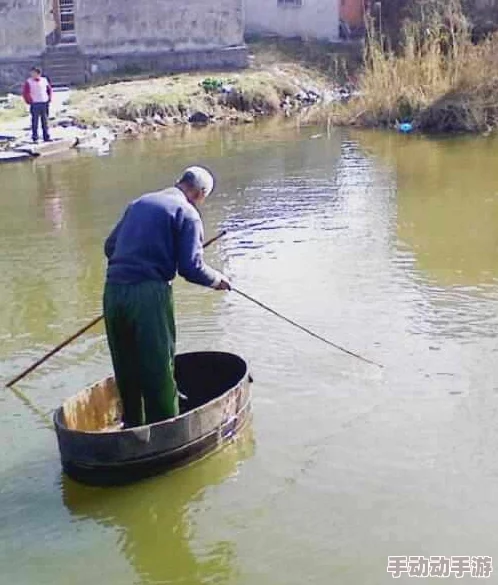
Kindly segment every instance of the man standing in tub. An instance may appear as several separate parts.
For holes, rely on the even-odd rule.
[[[49,106],[52,99],[52,88],[48,79],[42,75],[41,69],[37,67],[33,67],[30,77],[25,83],[23,89],[23,97],[26,103],[30,106],[32,133],[32,139],[33,143],[38,143],[38,129],[41,122],[44,143],[51,141],[48,128]]]
[[[203,226],[198,209],[214,189],[214,176],[204,167],[194,166],[186,169],[175,187],[144,195],[131,203],[105,243],[105,254],[109,260],[104,295],[104,312],[107,336],[118,388],[123,406],[123,423],[127,428],[164,420],[179,415],[178,396],[174,375],[175,323],[171,282],[177,273],[190,282],[219,290],[230,290],[229,280],[223,275],[205,264],[203,257]]]

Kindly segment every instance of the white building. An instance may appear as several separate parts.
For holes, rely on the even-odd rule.
[[[18,88],[34,64],[40,64],[55,84],[81,83],[95,76],[104,76],[125,70],[167,72],[200,69],[207,70],[243,67],[247,65],[247,50],[244,44],[244,0],[117,0],[0,0],[0,89],[11,91]]]
[[[274,34],[285,37],[299,37],[303,39],[316,39],[332,41],[339,40],[339,18],[341,0],[245,0],[246,6],[246,33],[250,35],[263,35]]]

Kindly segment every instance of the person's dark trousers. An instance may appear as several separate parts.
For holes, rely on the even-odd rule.
[[[50,139],[48,128],[49,103],[38,102],[30,105],[32,128],[32,136],[33,142],[38,141],[38,128],[41,120],[42,131],[43,135],[43,141],[49,141]]]
[[[174,359],[176,334],[171,284],[153,281],[148,281],[137,284],[120,284],[106,283],[104,293],[104,313],[108,343],[112,358],[116,381],[123,408],[123,422],[130,427],[149,424],[177,416],[179,412],[178,395],[174,375]]]

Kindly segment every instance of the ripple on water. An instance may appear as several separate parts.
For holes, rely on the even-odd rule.
[[[179,352],[214,349],[236,352],[248,360],[254,379],[254,434],[250,449],[235,448],[181,472],[123,490],[84,489],[61,477],[54,435],[40,425],[35,414],[14,393],[0,395],[0,433],[5,446],[0,473],[0,541],[0,562],[10,582],[35,585],[43,557],[43,580],[54,585],[96,581],[120,585],[187,582],[254,583],[377,583],[377,575],[385,575],[385,557],[411,542],[435,550],[488,550],[498,545],[493,519],[498,511],[496,476],[496,342],[498,286],[495,213],[496,156],[477,140],[472,147],[373,133],[332,133],[310,141],[313,129],[271,131],[240,128],[216,135],[207,145],[199,133],[185,133],[179,141],[122,142],[105,161],[77,157],[71,163],[47,162],[44,171],[29,167],[1,170],[7,196],[0,197],[0,376],[11,377],[101,312],[103,270],[102,241],[128,201],[142,191],[158,189],[193,157],[218,170],[220,195],[209,198],[204,214],[208,238],[225,228],[229,233],[207,251],[208,259],[232,278],[237,287],[336,343],[386,365],[383,373],[320,343],[235,294],[218,294],[178,282],[175,286]],[[111,370],[102,328],[85,334],[21,384],[22,392],[45,413]],[[468,188],[471,174],[479,189]]]

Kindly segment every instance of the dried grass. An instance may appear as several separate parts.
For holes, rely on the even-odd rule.
[[[332,122],[372,127],[391,126],[401,121],[412,121],[419,130],[427,132],[480,132],[489,130],[498,124],[498,36],[491,36],[478,45],[472,43],[470,28],[467,23],[458,0],[447,2],[426,2],[426,15],[418,21],[411,21],[405,24],[403,46],[397,53],[384,47],[385,39],[381,38],[369,27],[368,49],[365,55],[365,68],[359,79],[359,97],[350,101],[346,106],[335,107],[321,116],[326,115]]]
[[[11,102],[8,107],[0,107],[0,123],[8,123],[28,115],[28,109],[21,97],[15,97],[11,99]]]
[[[211,117],[225,117],[231,112],[252,115],[273,115],[281,110],[281,103],[286,95],[292,95],[299,91],[300,87],[293,77],[285,73],[265,70],[249,70],[242,73],[237,72],[225,74],[185,74],[146,80],[137,80],[117,83],[81,90],[73,96],[72,105],[80,112],[85,112],[85,118],[99,120],[112,119],[124,122],[140,120],[165,119],[183,119],[197,112],[202,112]],[[201,85],[204,78],[215,76],[232,89],[226,92],[206,92]],[[79,120],[83,121],[82,116],[78,115]]]

